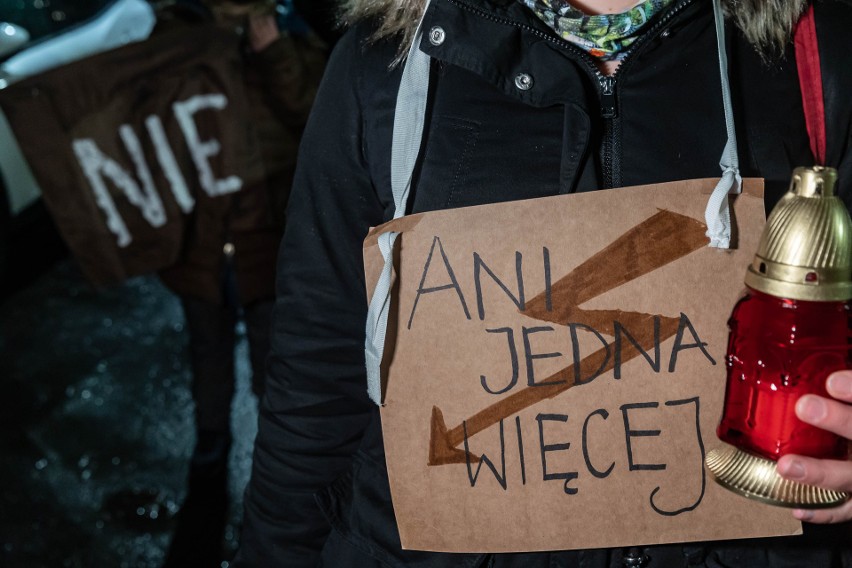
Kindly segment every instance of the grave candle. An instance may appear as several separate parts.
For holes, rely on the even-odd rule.
[[[745,278],[746,291],[734,308],[728,323],[730,331],[726,358],[727,378],[723,415],[716,434],[730,446],[709,452],[706,463],[718,482],[730,490],[776,505],[795,507],[832,507],[848,499],[850,494],[813,487],[783,479],[775,470],[775,462],[784,454],[792,453],[816,458],[842,460],[849,458],[849,445],[846,439],[798,420],[794,411],[796,401],[805,393],[827,397],[825,381],[832,372],[852,367],[852,221],[842,201],[834,193],[837,172],[829,167],[796,168],[789,190],[774,209],[767,222],[757,252]]]

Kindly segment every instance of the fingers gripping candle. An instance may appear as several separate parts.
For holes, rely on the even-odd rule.
[[[827,397],[825,382],[831,372],[852,367],[852,222],[842,201],[833,194],[837,171],[830,168],[796,168],[789,190],[773,210],[762,235],[758,250],[745,278],[746,292],[735,306],[729,320],[730,333],[727,352],[727,378],[724,411],[716,435],[729,445],[708,453],[706,464],[720,484],[738,493],[776,505],[803,508],[832,507],[850,498],[847,493],[822,489],[783,479],[775,470],[775,462],[784,454],[796,454],[825,459],[848,460],[850,447],[846,439],[798,420],[794,411],[796,401],[806,393]]]

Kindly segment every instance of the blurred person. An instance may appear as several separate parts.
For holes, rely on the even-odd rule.
[[[181,300],[188,329],[197,440],[190,462],[187,494],[166,564],[176,566],[214,566],[221,561],[221,544],[227,510],[227,470],[232,437],[230,430],[231,406],[235,388],[235,351],[238,321],[244,322],[249,347],[252,391],[258,398],[263,394],[264,366],[269,347],[269,327],[274,294],[275,260],[285,221],[283,213],[290,191],[300,137],[324,68],[327,47],[308,28],[292,31],[278,29],[274,2],[251,0],[206,0],[202,3],[180,3],[162,16],[162,29],[210,19],[242,36],[245,90],[251,123],[256,133],[265,174],[261,183],[249,185],[236,192],[216,198],[196,207],[180,262],[160,272],[161,279]]]

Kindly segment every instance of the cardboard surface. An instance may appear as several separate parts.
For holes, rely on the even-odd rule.
[[[394,509],[404,549],[460,552],[501,552],[589,548],[799,534],[802,527],[786,511],[745,499],[718,487],[702,466],[705,453],[720,444],[715,435],[724,396],[727,317],[743,289],[743,278],[764,224],[762,182],[748,179],[734,206],[737,250],[708,249],[702,215],[715,180],[696,180],[434,212],[408,217],[376,228],[364,242],[368,289],[372,290],[382,264],[375,238],[385,230],[399,230],[396,278],[385,353],[382,422]]]

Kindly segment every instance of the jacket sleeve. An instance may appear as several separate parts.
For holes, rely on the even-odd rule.
[[[289,567],[315,566],[330,528],[313,496],[348,468],[374,407],[367,398],[363,348],[367,307],[361,245],[369,227],[383,222],[383,207],[373,188],[362,153],[363,118],[357,92],[360,40],[352,31],[336,46],[305,132],[287,214],[288,222],[278,261],[277,286],[265,395],[260,405],[259,428],[255,444],[252,473],[245,497],[244,526],[236,566]]]

